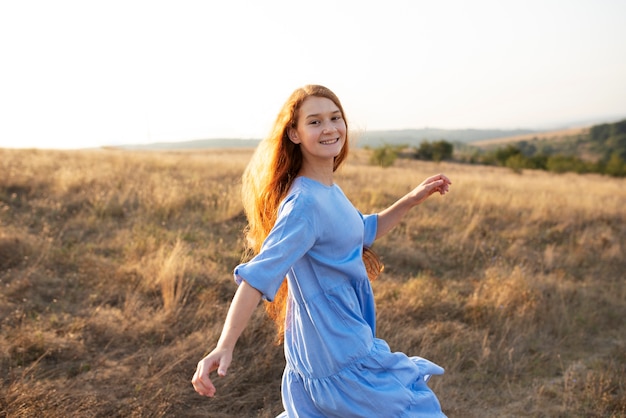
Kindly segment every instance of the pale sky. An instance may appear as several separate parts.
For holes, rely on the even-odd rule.
[[[307,1],[287,0],[158,1],[152,0],[53,1],[0,0],[0,147],[76,148],[211,138],[260,138],[266,136],[282,103],[296,87],[310,83],[327,85],[341,98],[351,128],[362,130],[422,128],[553,128],[584,120],[626,118],[626,1],[622,0],[384,0]]]

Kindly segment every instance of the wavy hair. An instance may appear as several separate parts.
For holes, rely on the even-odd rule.
[[[248,253],[255,254],[259,252],[263,242],[276,222],[279,205],[285,197],[302,166],[303,159],[300,147],[288,138],[288,129],[297,127],[299,111],[302,104],[310,96],[329,98],[339,109],[345,121],[345,113],[337,96],[328,88],[318,85],[307,85],[295,90],[284,104],[277,117],[270,135],[261,142],[256,149],[242,176],[242,197],[244,210],[248,223],[245,233]],[[273,301],[265,303],[266,311],[277,327],[277,342],[282,342],[285,329],[286,303],[288,291],[287,282],[284,279]],[[349,147],[348,135],[346,126],[346,137],[343,148],[334,160],[333,172],[337,169],[347,157]]]

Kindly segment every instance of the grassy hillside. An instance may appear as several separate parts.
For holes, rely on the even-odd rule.
[[[534,132],[517,135],[500,137],[489,139],[482,139],[478,141],[474,141],[471,145],[478,147],[486,148],[524,141],[550,141],[555,142],[565,140],[574,136],[585,135],[589,133],[589,127],[579,127],[573,128],[541,132]]]
[[[365,147],[378,147],[384,145],[402,145],[417,146],[424,141],[435,141],[444,139],[450,142],[466,143],[470,143],[498,138],[516,137],[522,135],[529,135],[537,132],[525,129],[505,130],[489,129],[459,129],[453,130],[447,129],[425,128],[423,129],[385,130],[358,132],[354,132],[358,146]]]
[[[534,134],[523,135],[476,142],[470,145],[486,150],[501,149],[505,146],[517,148],[525,157],[552,156],[574,157],[582,161],[608,163],[612,159],[626,162],[626,119],[620,121],[590,126],[586,128],[580,128]]]
[[[0,409],[0,417],[201,417],[273,417],[281,410],[279,388],[283,364],[282,348],[274,345],[271,325],[260,308],[238,344],[229,376],[217,380],[218,394],[213,400],[198,396],[189,383],[197,361],[216,343],[234,289],[231,270],[241,259],[244,222],[239,199],[239,177],[251,153],[249,149],[173,152],[0,150]],[[452,192],[445,197],[435,196],[409,214],[400,226],[374,245],[387,267],[374,286],[377,295],[379,335],[389,341],[392,349],[426,357],[446,368],[446,374],[430,381],[449,417],[555,416],[614,417],[626,415],[626,211],[626,180],[592,175],[555,175],[540,171],[524,171],[522,176],[504,168],[402,160],[388,169],[367,165],[367,151],[357,149],[337,179],[354,204],[366,213],[380,210],[430,174],[442,171],[452,177]]]

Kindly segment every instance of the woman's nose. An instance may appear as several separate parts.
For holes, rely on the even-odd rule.
[[[333,132],[337,130],[336,126],[332,123],[328,123],[324,125],[323,133],[329,133]]]

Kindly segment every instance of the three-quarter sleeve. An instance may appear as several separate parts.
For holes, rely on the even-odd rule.
[[[301,207],[303,202],[293,199],[289,199],[281,207],[277,221],[265,240],[258,255],[248,262],[238,265],[234,270],[234,279],[238,285],[244,280],[253,287],[261,292],[265,300],[272,301],[288,271],[314,244],[316,239],[316,232],[311,220],[306,216],[307,211]]]

